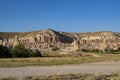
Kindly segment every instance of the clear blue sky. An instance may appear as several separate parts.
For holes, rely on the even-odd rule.
[[[0,0],[0,32],[22,32],[27,31],[42,30],[50,28],[58,31],[73,32],[84,32],[103,31],[109,31],[120,32],[120,0]]]

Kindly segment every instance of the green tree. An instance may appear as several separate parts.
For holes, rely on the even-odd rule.
[[[42,57],[41,52],[37,49],[33,50],[29,50],[30,53],[30,57]]]
[[[12,57],[11,52],[10,54],[10,49],[4,46],[0,45],[0,58],[8,58]]]
[[[19,57],[17,58],[22,57],[29,57],[30,55],[28,50],[22,45],[18,45],[17,47],[16,45],[12,51],[12,57]]]

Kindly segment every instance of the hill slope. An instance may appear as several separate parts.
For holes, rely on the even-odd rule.
[[[105,52],[107,50],[112,49],[114,50],[119,48],[120,46],[120,34],[118,33],[105,31],[99,32],[80,33],[74,33],[60,32],[49,29],[47,30],[34,31],[30,32],[10,33],[0,32],[0,44],[6,46],[13,46],[13,44],[17,41],[15,41],[16,39],[14,38],[16,34],[17,35],[19,43],[23,44],[26,48],[32,48],[30,49],[36,48],[49,49],[56,46],[63,49],[70,49],[75,48],[74,45],[78,47],[79,47],[80,50],[85,50],[83,49],[92,50],[99,50]]]

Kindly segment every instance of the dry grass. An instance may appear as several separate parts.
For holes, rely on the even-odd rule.
[[[70,64],[74,64],[89,63],[95,62],[106,61],[110,61],[114,60],[115,61],[120,60],[120,54],[100,54],[101,57],[96,57],[86,56],[82,57],[78,56],[80,57],[74,57],[76,56],[72,57],[68,56],[70,57],[45,57],[31,58],[10,58],[0,59],[0,67],[14,67],[29,66],[43,66],[58,65]]]
[[[21,78],[6,78],[0,80],[22,80],[20,79],[25,80],[120,80],[120,74],[116,74],[118,73],[114,74],[107,75],[97,74],[71,74],[57,75],[43,76],[33,76]]]

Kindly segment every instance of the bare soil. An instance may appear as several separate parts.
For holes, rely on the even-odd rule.
[[[107,74],[116,73],[120,73],[120,61],[107,61],[105,62],[89,63],[82,64],[70,65],[64,65],[48,66],[34,66],[20,67],[16,67],[4,68],[0,68],[0,78],[13,77],[21,77],[34,76],[47,75],[51,75],[58,74],[56,75],[63,74],[68,74],[70,73],[75,74],[73,73],[77,74],[75,73],[90,74]]]

